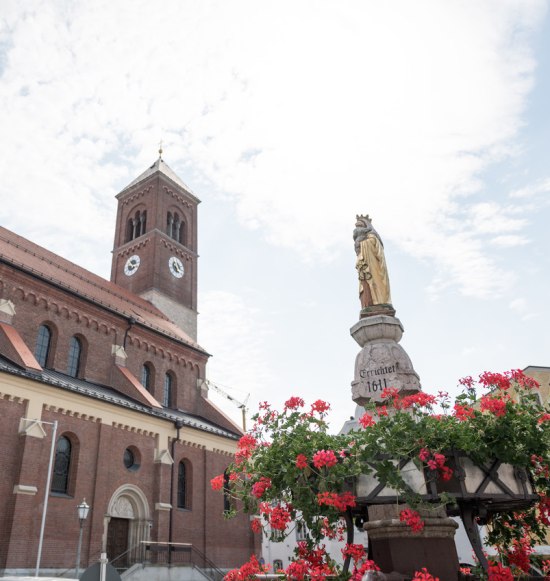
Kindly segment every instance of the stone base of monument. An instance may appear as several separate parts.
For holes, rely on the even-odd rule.
[[[417,534],[407,524],[399,520],[399,513],[407,505],[377,505],[369,507],[369,521],[364,524],[364,528],[367,532],[369,544],[369,558],[373,559],[385,574],[388,581],[402,581],[412,578],[415,572],[425,567],[434,577],[438,577],[442,581],[456,581],[459,577],[459,563],[454,538],[455,532],[458,527],[455,521],[447,517],[443,509],[427,512],[420,511],[425,528]]]
[[[360,314],[361,319],[372,316],[377,315],[387,315],[393,317],[396,312],[391,304],[380,304],[378,305],[372,305],[361,309]]]
[[[408,355],[399,343],[403,333],[403,326],[397,317],[382,314],[360,319],[350,330],[353,337],[362,349],[356,357],[355,370],[355,378],[352,384],[352,398],[358,405],[363,405],[369,402],[379,403],[383,399],[381,395],[384,389],[392,387],[397,389],[402,396],[421,390],[419,378],[413,368],[412,363]]]

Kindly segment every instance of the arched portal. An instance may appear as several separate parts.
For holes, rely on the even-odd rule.
[[[151,522],[148,502],[143,492],[136,486],[128,484],[122,486],[114,492],[108,505],[107,513],[105,517],[103,549],[107,554],[108,560],[118,559],[114,566],[126,566],[135,561],[135,557],[140,554],[141,542],[149,540]]]

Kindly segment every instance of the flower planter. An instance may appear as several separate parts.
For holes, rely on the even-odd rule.
[[[398,469],[408,490],[428,502],[438,501],[440,493],[445,493],[456,500],[458,504],[462,502],[472,502],[482,506],[488,513],[514,509],[521,509],[531,505],[538,497],[525,469],[508,464],[496,459],[485,462],[477,462],[463,452],[455,451],[446,454],[446,465],[452,469],[454,475],[448,480],[443,480],[438,473],[425,467],[421,469],[411,458],[390,461]],[[357,477],[355,481],[355,491],[358,505],[384,504],[400,502],[403,493],[381,482],[374,471]],[[450,504],[446,510],[452,515],[459,514]],[[376,465],[372,463],[371,468],[376,469]]]
[[[448,481],[440,478],[438,472],[425,467],[421,469],[411,458],[390,461],[399,471],[408,491],[428,503],[440,501],[440,494],[444,493],[455,501],[447,504],[445,508],[448,516],[460,516],[477,558],[487,568],[487,560],[482,550],[482,544],[477,524],[486,522],[487,517],[492,514],[504,511],[525,509],[535,503],[539,498],[525,469],[495,459],[485,462],[477,462],[463,452],[453,451],[446,454],[446,465],[452,469],[452,476]],[[405,501],[403,493],[380,481],[375,472],[358,476],[355,482],[355,490],[357,506],[354,510],[355,516],[368,521],[368,507],[374,505],[397,504]]]

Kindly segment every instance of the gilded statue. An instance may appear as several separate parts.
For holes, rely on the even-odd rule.
[[[377,232],[373,227],[369,216],[357,215],[353,235],[357,259],[356,264],[359,280],[359,295],[362,309],[376,305],[391,305],[389,278],[385,258],[383,244]]]

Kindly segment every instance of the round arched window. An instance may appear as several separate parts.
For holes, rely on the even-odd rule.
[[[132,446],[125,449],[123,457],[124,466],[131,471],[135,471],[139,469],[140,465],[140,456],[139,451],[134,447]]]

